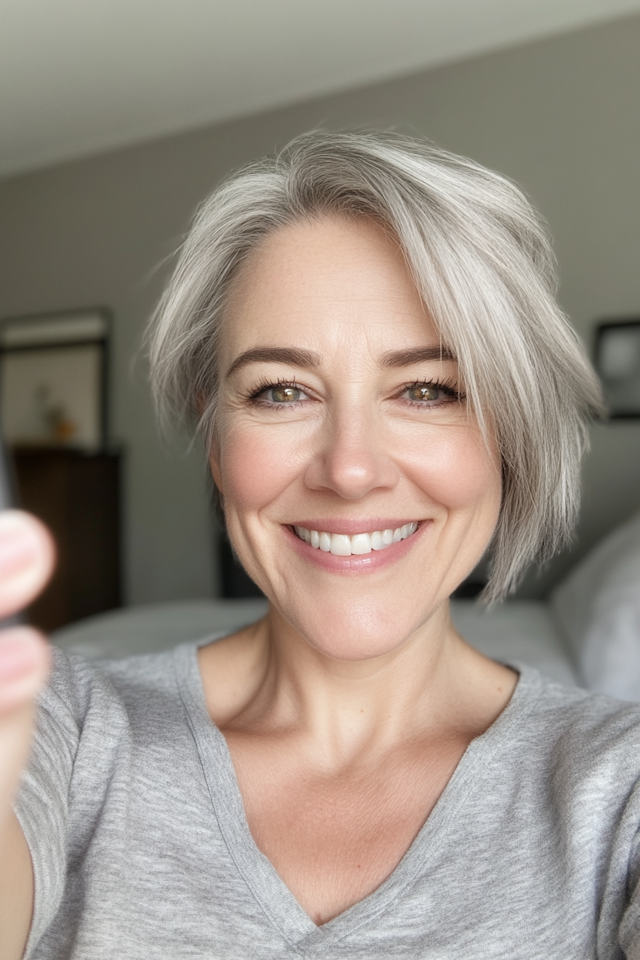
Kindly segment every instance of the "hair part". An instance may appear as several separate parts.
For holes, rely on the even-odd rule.
[[[502,461],[502,506],[492,541],[489,581],[481,598],[491,604],[514,590],[530,561],[544,562],[570,541],[579,508],[580,463],[588,444],[588,419],[602,411],[600,385],[575,332],[556,303],[555,261],[546,227],[520,189],[505,177],[426,143],[390,133],[312,133],[297,138],[276,156],[252,163],[227,179],[201,206],[180,254],[175,271],[151,321],[148,335],[152,388],[161,423],[188,421],[201,431],[209,448],[214,438],[218,382],[217,352],[222,319],[234,278],[243,262],[273,231],[301,220],[326,215],[373,218],[398,241],[418,290],[445,345],[456,354],[468,401],[484,432],[494,432]]]

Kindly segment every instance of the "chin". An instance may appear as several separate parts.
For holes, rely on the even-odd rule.
[[[341,601],[335,597],[330,604],[324,603],[316,605],[307,598],[303,604],[288,603],[281,607],[281,614],[309,644],[324,655],[333,659],[348,661],[361,661],[384,656],[398,649],[442,609],[442,600],[418,611],[405,605],[374,603],[369,596],[355,601],[353,597]]]

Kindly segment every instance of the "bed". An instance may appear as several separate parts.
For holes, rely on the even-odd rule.
[[[486,655],[500,661],[519,661],[533,666],[557,681],[640,703],[640,513],[611,534],[584,558],[552,593],[547,601],[511,600],[488,612],[472,600],[452,600],[452,615],[455,626],[466,639]],[[258,599],[234,600],[219,599],[165,603],[126,608],[93,617],[55,632],[51,641],[69,653],[76,653],[92,659],[116,658],[165,650],[183,642],[218,636],[260,619],[266,609],[266,601]]]

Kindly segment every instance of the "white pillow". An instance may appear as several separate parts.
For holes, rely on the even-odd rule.
[[[248,598],[244,599],[229,599],[178,601],[118,609],[71,624],[52,633],[51,641],[68,653],[79,654],[89,659],[110,659],[157,652],[172,648],[180,643],[202,639],[217,633],[234,631],[259,619],[266,613],[268,605],[266,599]]]
[[[567,641],[581,681],[588,689],[622,699],[640,701],[640,513],[607,537],[582,560],[551,595],[550,601],[552,613],[559,629]]]

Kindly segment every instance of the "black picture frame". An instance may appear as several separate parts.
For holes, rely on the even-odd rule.
[[[594,345],[594,365],[602,383],[608,412],[608,419],[615,420],[640,419],[640,317],[629,317],[601,321],[596,325]]]

